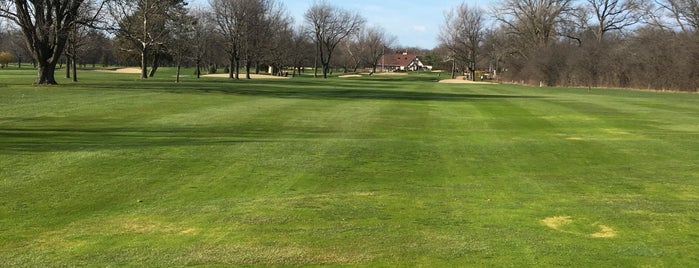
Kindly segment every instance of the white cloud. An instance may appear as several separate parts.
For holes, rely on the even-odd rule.
[[[427,27],[423,25],[415,25],[414,27],[413,25],[413,30],[417,31],[418,32],[425,32],[427,29]]]

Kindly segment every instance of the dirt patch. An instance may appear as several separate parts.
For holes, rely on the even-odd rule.
[[[251,79],[288,79],[289,77],[276,76],[263,74],[250,74]],[[200,77],[219,78],[228,78],[230,74],[224,73],[222,74],[209,74],[203,75]],[[241,74],[239,75],[240,79],[245,79],[245,74]]]
[[[340,78],[351,78],[362,77],[362,75],[356,74],[353,74],[349,75],[345,75],[337,76]]]

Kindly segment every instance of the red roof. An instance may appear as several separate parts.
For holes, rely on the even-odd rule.
[[[417,56],[417,54],[409,52],[400,52],[402,53],[387,54],[382,56],[378,63],[387,66],[408,66]]]

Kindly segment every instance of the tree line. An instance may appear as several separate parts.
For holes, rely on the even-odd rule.
[[[176,66],[179,74],[180,65],[194,65],[197,77],[203,72],[217,72],[222,69],[228,72],[231,79],[241,79],[239,71],[243,70],[247,79],[265,66],[279,76],[288,68],[293,69],[293,75],[308,66],[321,66],[323,77],[327,77],[331,65],[356,69],[363,64],[376,65],[378,51],[391,46],[394,38],[379,27],[365,28],[365,19],[356,12],[339,8],[324,1],[316,2],[305,14],[298,28],[282,3],[274,0],[210,0],[206,6],[191,7],[183,0],[0,0],[0,16],[10,23],[0,24],[0,50],[14,55],[18,65],[29,59],[39,71],[35,84],[56,84],[55,69],[65,63],[67,68],[66,76],[76,79],[75,66],[81,64],[107,64],[140,65],[142,80],[154,76],[162,64]]]
[[[554,86],[619,87],[645,89],[699,91],[699,35],[697,31],[699,20],[699,0],[502,0],[489,10],[462,4],[445,14],[445,22],[440,33],[440,49],[467,72],[484,69],[504,81]]]
[[[409,49],[418,53],[427,65],[464,73],[472,79],[479,79],[477,72],[502,81],[554,86],[623,87],[696,91],[699,84],[699,0],[502,0],[485,9],[461,3],[446,11],[441,29],[438,34],[439,46],[431,49],[396,47],[396,37],[380,27],[367,27],[365,18],[356,12],[340,8],[327,1],[316,1],[297,22],[288,13],[282,2],[275,0],[209,0],[207,5],[192,7],[183,0],[0,0],[0,48],[2,61],[32,62],[39,71],[35,84],[54,84],[56,67],[66,63],[67,76],[76,80],[75,68],[78,64],[140,65],[142,80],[154,76],[159,66],[165,64],[178,67],[185,65],[195,67],[196,74],[225,71],[231,79],[251,78],[250,74],[267,68],[279,76],[291,70],[293,76],[311,65],[315,76],[327,77],[332,67],[352,71],[368,67],[374,72],[382,54]]]

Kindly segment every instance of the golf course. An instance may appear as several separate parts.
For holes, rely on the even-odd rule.
[[[437,83],[446,73],[412,73],[405,75],[356,75],[315,80],[311,74],[287,79],[232,80],[218,77],[195,78],[187,68],[180,83],[174,83],[175,69],[162,67],[154,78],[141,81],[135,73],[80,71],[78,83],[57,76],[58,86],[32,86],[37,71],[30,69],[0,69],[0,267],[178,267],[185,266],[306,267],[311,266],[388,267],[699,267],[699,94],[615,89],[534,87],[506,84]]]

